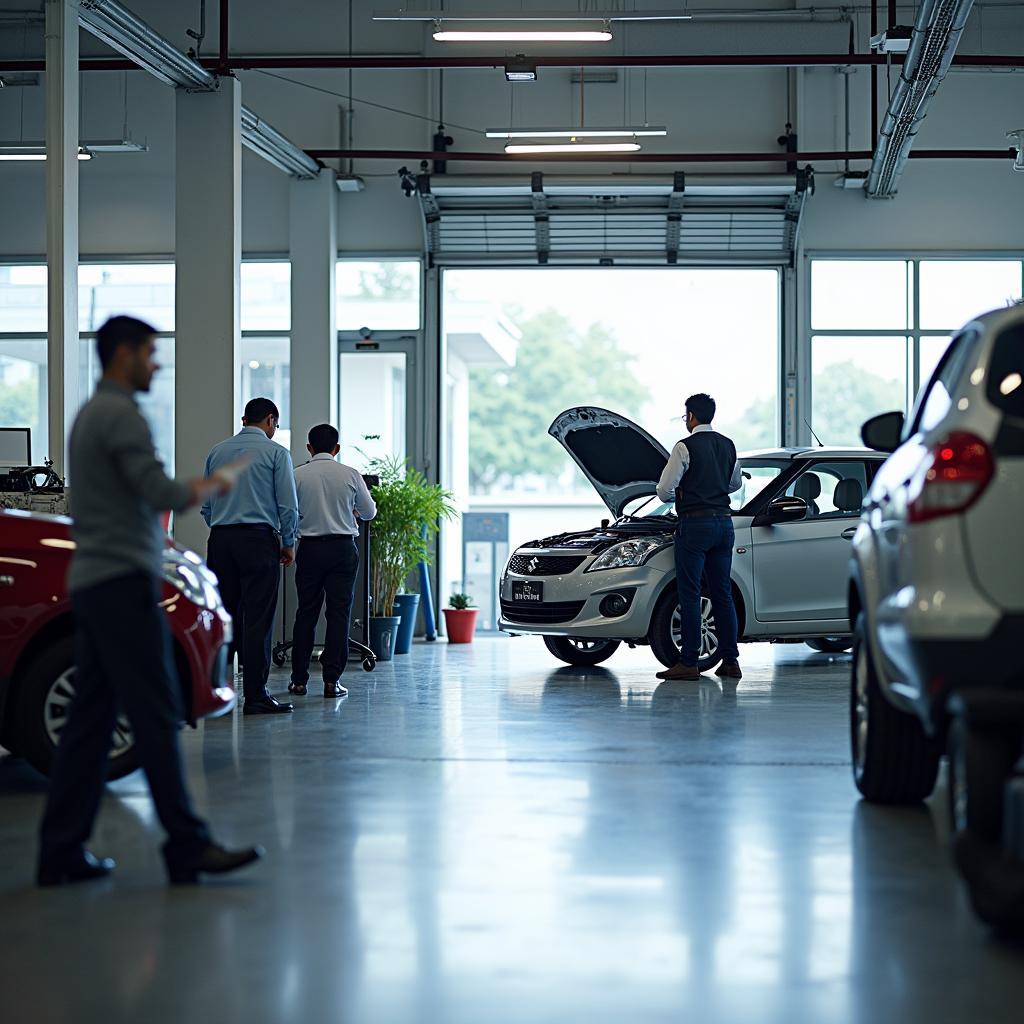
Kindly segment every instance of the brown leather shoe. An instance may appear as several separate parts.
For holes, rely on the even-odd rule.
[[[669,681],[696,681],[700,679],[700,673],[697,667],[685,665],[681,663],[678,663],[667,670],[655,674],[658,679]]]
[[[742,673],[738,661],[723,661],[718,668],[715,673],[719,677],[723,678],[738,679],[742,679]]]

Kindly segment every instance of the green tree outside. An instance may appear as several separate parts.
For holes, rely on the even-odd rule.
[[[597,405],[639,416],[648,396],[632,367],[634,357],[621,348],[615,336],[601,323],[593,323],[583,330],[578,330],[567,316],[552,308],[525,319],[508,313],[522,332],[515,366],[502,371],[475,369],[470,372],[470,476],[473,493],[485,493],[496,486],[514,487],[519,479],[541,475],[555,481],[566,469],[568,457],[546,430],[557,414],[574,405]]]
[[[812,382],[812,407],[815,412],[811,425],[825,446],[861,446],[860,427],[865,420],[878,413],[905,408],[906,399],[903,381],[867,372],[850,360],[828,366],[814,375]],[[750,450],[769,446],[766,432],[775,422],[776,408],[774,399],[763,399],[752,404],[738,421],[720,424],[722,431],[731,437],[739,450]]]

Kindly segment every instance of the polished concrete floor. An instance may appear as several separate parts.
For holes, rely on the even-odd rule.
[[[225,718],[184,736],[196,799],[225,842],[261,841],[269,857],[250,873],[193,889],[167,890],[162,883],[153,810],[138,774],[111,787],[93,846],[120,861],[113,881],[75,889],[39,892],[29,885],[44,784],[18,761],[0,760],[0,1018],[4,1024],[122,1022],[461,1024],[580,1021],[825,1024],[832,1022],[990,1024],[1023,1019],[1024,953],[997,945],[973,919],[948,861],[941,791],[926,808],[887,811],[857,802],[846,758],[846,658],[829,658],[799,646],[744,648],[745,680],[724,689],[716,680],[656,685],[649,654],[623,651],[598,670],[560,669],[537,640],[491,639],[466,648],[426,645],[371,674],[349,674],[350,698],[334,703],[309,695],[290,719]]]

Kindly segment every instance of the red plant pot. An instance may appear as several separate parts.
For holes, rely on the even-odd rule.
[[[472,642],[474,634],[478,609],[473,608],[467,609],[460,609],[444,608],[444,612],[448,642],[452,644],[460,643],[464,644]]]

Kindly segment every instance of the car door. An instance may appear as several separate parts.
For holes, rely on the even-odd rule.
[[[809,504],[805,519],[795,522],[751,527],[755,608],[755,618],[763,622],[834,620],[845,621],[847,613],[847,585],[850,544],[860,513],[868,478],[866,461],[855,459],[823,459],[812,461],[792,480],[784,492],[785,496],[802,498]]]

